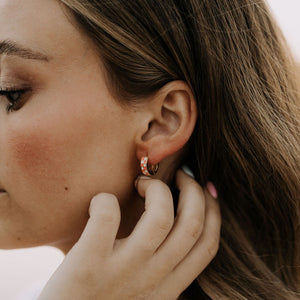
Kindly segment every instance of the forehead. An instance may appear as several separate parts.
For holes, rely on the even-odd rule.
[[[0,0],[0,42],[9,40],[28,48],[32,48],[52,57],[65,60],[72,59],[85,49],[87,41],[77,29],[72,25],[63,5],[60,1],[52,0]]]

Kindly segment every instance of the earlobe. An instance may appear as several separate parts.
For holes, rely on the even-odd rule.
[[[192,93],[188,85],[182,81],[173,81],[161,88],[146,105],[146,109],[149,117],[146,131],[140,134],[137,143],[137,157],[140,161],[142,157],[148,156],[149,160],[149,164],[154,165],[183,148],[192,134],[197,118],[197,111],[196,102]]]

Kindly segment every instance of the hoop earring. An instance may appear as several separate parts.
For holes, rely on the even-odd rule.
[[[159,167],[159,163],[156,163],[158,164],[148,166],[148,157],[142,157],[140,163],[142,173],[146,176],[153,176],[157,174]]]

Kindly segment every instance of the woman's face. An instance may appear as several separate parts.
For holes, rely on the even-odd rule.
[[[6,248],[30,246],[45,244],[62,245],[75,243],[86,221],[89,203],[92,197],[99,192],[108,192],[116,194],[120,200],[131,192],[134,173],[126,173],[137,161],[135,154],[136,150],[131,138],[135,133],[135,111],[120,107],[108,90],[99,60],[90,43],[71,23],[58,2],[53,0],[0,0],[0,89],[12,91],[0,97],[0,198],[0,248]],[[18,100],[14,105],[9,100]]]

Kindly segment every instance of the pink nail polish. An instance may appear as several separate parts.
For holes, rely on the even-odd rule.
[[[209,192],[212,196],[213,198],[217,199],[218,195],[217,191],[215,187],[212,182],[208,182],[207,184],[207,188]]]

